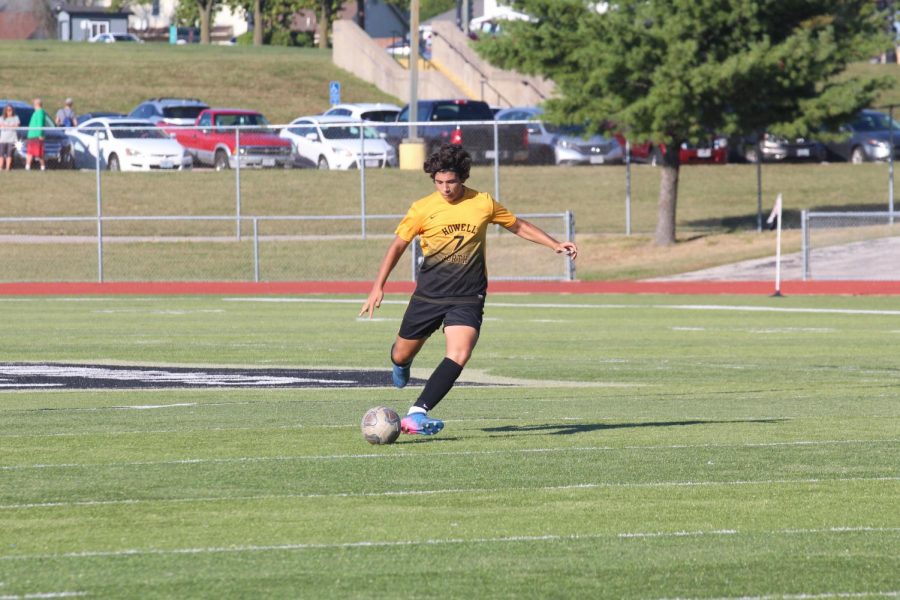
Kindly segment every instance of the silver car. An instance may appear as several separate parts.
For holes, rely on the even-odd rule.
[[[597,134],[587,135],[584,126],[557,126],[542,121],[543,110],[537,107],[514,107],[499,111],[496,115],[497,121],[528,121],[529,162],[536,164],[575,165],[602,164],[616,164],[624,162],[624,151],[617,139]]]
[[[841,131],[845,136],[841,141],[825,143],[830,154],[839,158],[857,164],[870,161],[881,161],[888,160],[892,153],[891,145],[893,141],[893,154],[895,158],[900,158],[900,124],[896,120],[892,121],[888,115],[874,110],[863,110],[849,123],[841,127]]]

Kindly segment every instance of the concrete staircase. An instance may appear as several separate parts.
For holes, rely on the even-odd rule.
[[[554,85],[551,81],[497,68],[482,60],[470,46],[468,38],[450,22],[438,22],[433,25],[432,59],[420,62],[418,96],[422,99],[463,98],[482,100],[499,107],[536,105],[553,95]],[[352,21],[342,20],[334,22],[333,37],[333,61],[339,67],[376,86],[383,91],[397,97],[403,103],[409,99],[409,72],[405,64],[400,64],[389,55]]]

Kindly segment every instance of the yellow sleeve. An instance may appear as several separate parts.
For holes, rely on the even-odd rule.
[[[506,228],[510,227],[517,221],[517,217],[497,201],[492,198],[493,206],[493,212],[490,223],[501,225]]]
[[[419,210],[418,203],[414,203],[410,208],[395,230],[396,235],[410,243],[416,236],[420,234],[423,221],[422,217],[423,213]]]

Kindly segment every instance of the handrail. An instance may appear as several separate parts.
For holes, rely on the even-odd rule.
[[[448,47],[454,52],[481,77],[481,100],[484,101],[484,87],[487,86],[496,93],[498,99],[509,106],[513,105],[497,88],[492,85],[485,74],[460,50],[445,36],[440,36],[439,32],[433,31],[432,34],[435,37],[442,37],[446,42]]]

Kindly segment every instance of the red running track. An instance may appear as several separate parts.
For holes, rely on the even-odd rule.
[[[320,281],[298,281],[293,282],[128,282],[0,283],[0,296],[77,295],[267,295],[339,294],[368,295],[372,282]],[[775,290],[772,281],[697,281],[673,282],[613,281],[576,281],[572,282],[492,282],[489,288],[489,293],[558,294],[662,294],[685,295],[772,295]],[[848,295],[889,296],[900,295],[900,281],[784,281],[780,293],[785,296],[812,295]],[[385,288],[386,293],[412,293],[414,286],[413,282],[391,282]]]

